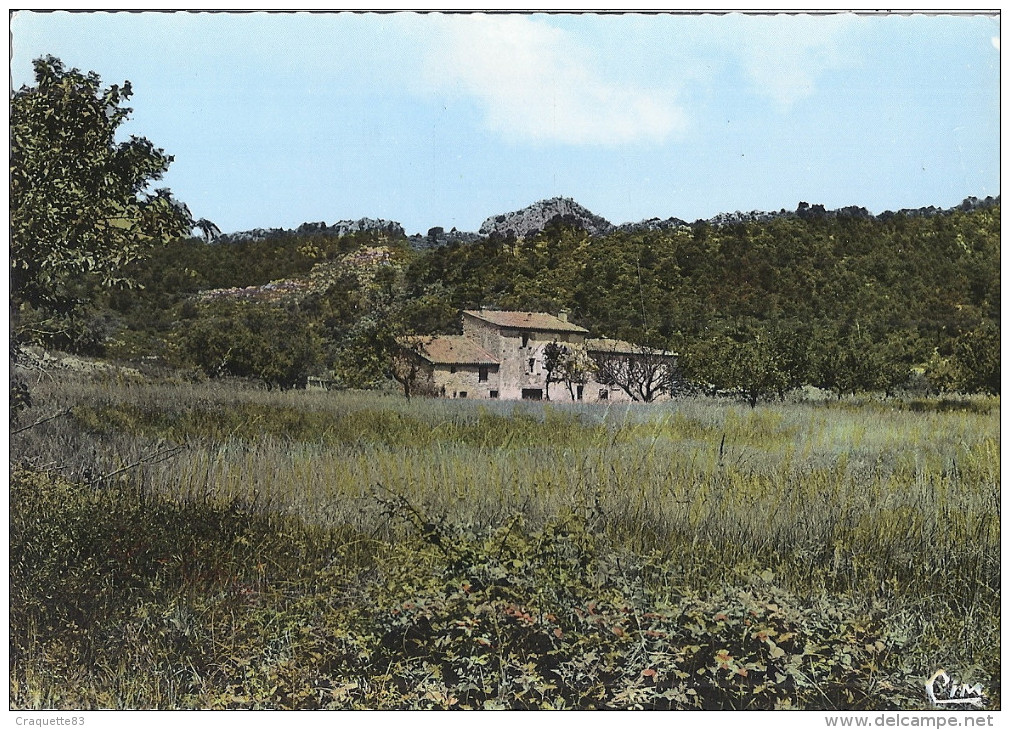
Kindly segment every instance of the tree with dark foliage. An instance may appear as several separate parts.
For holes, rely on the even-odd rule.
[[[66,68],[59,59],[49,56],[34,61],[36,86],[24,86],[12,95],[10,105],[10,281],[11,353],[17,358],[24,345],[46,333],[51,317],[67,314],[81,303],[81,281],[94,280],[103,288],[130,284],[122,274],[123,267],[142,256],[154,243],[187,234],[194,226],[188,209],[174,200],[167,188],[146,192],[150,183],[161,178],[173,159],[146,139],[134,136],[120,143],[115,135],[132,110],[122,105],[133,94],[129,82],[102,89],[99,75]],[[23,314],[33,311],[32,327],[22,326]]]

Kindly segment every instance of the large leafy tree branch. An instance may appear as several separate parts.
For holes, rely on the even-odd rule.
[[[174,200],[167,188],[148,192],[149,184],[162,178],[173,158],[146,139],[134,136],[120,143],[115,134],[133,110],[122,105],[133,94],[129,82],[102,88],[98,74],[65,68],[59,59],[49,56],[34,61],[36,86],[22,86],[11,98],[10,212],[11,216],[10,274],[10,298],[15,352],[27,337],[15,326],[25,307],[45,313],[65,313],[80,303],[79,285],[86,277],[95,278],[105,287],[130,283],[122,274],[123,266],[141,257],[152,244],[188,233],[194,225],[188,209]]]

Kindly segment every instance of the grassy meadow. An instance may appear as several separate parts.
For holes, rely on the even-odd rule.
[[[731,400],[692,398],[652,406],[452,401],[352,392],[270,391],[237,382],[186,383],[165,379],[62,372],[42,377],[32,391],[36,402],[11,434],[11,701],[12,707],[505,708],[925,709],[924,680],[938,668],[986,689],[986,708],[1000,707],[999,399],[851,399],[768,404],[752,409]],[[18,432],[18,428],[64,410],[66,414]]]

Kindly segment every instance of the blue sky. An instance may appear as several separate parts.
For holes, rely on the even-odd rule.
[[[475,231],[486,217],[554,196],[571,197],[614,223],[672,216],[693,220],[728,211],[794,209],[800,200],[835,207],[858,204],[876,212],[904,207],[953,206],[967,196],[999,195],[999,19],[991,16],[741,15],[459,14],[20,13],[13,17],[11,74],[15,87],[32,82],[31,59],[51,53],[70,66],[98,72],[106,84],[132,81],[134,113],[124,132],[146,137],[176,157],[164,183],[199,216],[211,219],[226,231],[368,217],[397,220],[412,234],[437,225]]]

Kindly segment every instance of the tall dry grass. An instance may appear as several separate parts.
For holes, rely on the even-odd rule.
[[[12,437],[12,455],[88,480],[126,468],[114,478],[178,500],[242,501],[325,525],[348,525],[392,537],[370,495],[378,487],[403,495],[435,515],[478,525],[497,525],[518,512],[533,526],[592,502],[617,546],[668,552],[717,550],[726,565],[775,563],[797,578],[826,587],[876,588],[889,581],[921,587],[952,575],[967,597],[996,587],[991,578],[998,576],[999,400],[975,399],[956,410],[911,411],[907,403],[882,401],[773,404],[753,409],[728,401],[686,399],[667,404],[610,406],[430,400],[361,393],[266,391],[230,383],[189,385],[78,377],[45,383],[37,390],[41,413],[70,407],[73,413]],[[185,447],[162,462],[159,455],[174,444]]]
[[[700,590],[740,583],[757,574],[801,595],[854,595],[898,605],[891,620],[912,639],[924,661],[992,666],[999,661],[999,400],[979,398],[951,401],[853,400],[772,404],[751,409],[730,401],[688,398],[661,405],[591,405],[430,400],[368,393],[266,391],[237,383],[188,384],[66,374],[37,384],[35,414],[71,413],[11,436],[12,459],[96,485],[116,484],[181,503],[241,506],[256,513],[290,515],[318,528],[336,528],[388,543],[403,539],[412,527],[389,519],[381,495],[400,494],[433,521],[494,531],[518,517],[532,530],[574,515],[590,520],[616,554],[654,555],[668,571],[652,578]]]

